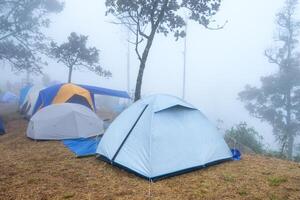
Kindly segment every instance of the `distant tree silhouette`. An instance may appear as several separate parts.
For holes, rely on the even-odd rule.
[[[287,0],[283,9],[276,15],[276,23],[278,27],[277,36],[274,42],[274,47],[271,48],[265,51],[265,56],[268,58],[269,62],[274,64],[278,67],[278,71],[275,74],[261,78],[262,87],[258,88],[247,85],[245,90],[239,94],[241,100],[244,102],[247,109],[252,115],[260,119],[269,123],[273,128],[274,135],[281,146],[280,152],[292,160],[294,142],[294,138],[300,131],[300,53],[298,50],[298,40],[300,28],[300,21],[295,19],[296,11],[298,0]]]
[[[70,83],[72,79],[72,74],[73,70],[78,69],[76,68],[84,67],[91,71],[92,71],[101,76],[107,77],[111,77],[112,75],[110,71],[104,70],[102,68],[99,64],[99,50],[94,47],[87,47],[87,43],[88,37],[83,35],[77,35],[76,33],[72,32],[68,38],[68,42],[58,45],[54,42],[51,43],[51,55],[58,61],[56,62],[61,62],[68,67],[69,71],[68,78],[68,82]]]
[[[49,14],[60,12],[63,8],[63,4],[56,0],[0,0],[0,60],[7,60],[11,65],[13,70],[17,72],[27,72],[27,78],[31,73],[42,74],[42,66],[46,64],[39,56],[41,52],[45,53],[48,41],[48,39],[41,30],[42,28],[46,28],[50,25]]]

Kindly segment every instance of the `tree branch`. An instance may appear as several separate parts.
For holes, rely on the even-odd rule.
[[[221,30],[222,29],[227,25],[228,21],[225,21],[223,25],[219,26],[218,24],[218,27],[213,27],[205,26],[206,29],[211,30]]]
[[[264,53],[265,55],[268,59],[270,63],[273,63],[278,65],[281,66],[281,64],[279,60],[278,60],[268,53],[267,49]]]

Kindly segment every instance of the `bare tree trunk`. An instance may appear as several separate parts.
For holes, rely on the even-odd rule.
[[[150,34],[147,38],[147,43],[145,48],[143,52],[142,58],[140,58],[140,63],[139,72],[137,78],[135,93],[135,97],[134,101],[136,101],[140,99],[141,97],[141,91],[143,75],[146,64],[146,63],[150,49],[152,45],[157,29],[165,14],[166,9],[169,2],[169,0],[164,0],[164,3],[161,9],[160,13],[155,23],[153,20],[152,25],[152,29]]]
[[[287,116],[286,120],[287,138],[287,155],[290,160],[293,158],[293,154],[294,138],[293,131],[291,128],[291,99],[292,85],[290,82],[287,92],[287,102],[286,106]],[[288,62],[287,67],[286,69],[287,73],[291,73],[290,71],[291,67],[292,57],[292,45],[293,29],[291,19],[292,15],[290,10],[291,8],[292,7],[288,8],[288,29],[289,35],[287,43],[287,60]]]
[[[71,83],[72,77],[73,67],[69,67],[69,72],[68,79],[68,83]]]
[[[140,99],[141,97],[141,92],[142,82],[144,70],[145,68],[146,60],[142,61],[141,61],[138,74],[136,84],[135,92],[135,96],[134,101],[136,101]]]
[[[289,133],[288,142],[288,157],[291,161],[293,158],[293,153],[294,141],[294,137],[290,134]]]
[[[287,145],[287,155],[289,159],[292,159],[293,157],[293,151],[294,141],[294,137],[293,133],[291,129],[291,89],[289,89],[287,93],[287,117],[286,122],[287,140],[288,138]]]
[[[143,53],[142,58],[140,62],[140,65],[138,74],[136,83],[135,96],[134,101],[136,101],[140,99],[141,97],[141,90],[143,77],[144,71],[146,64],[147,59],[149,54],[150,49],[152,45],[156,30],[154,32],[153,30],[148,40],[147,39],[147,43]]]

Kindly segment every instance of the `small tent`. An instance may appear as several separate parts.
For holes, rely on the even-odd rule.
[[[103,134],[103,121],[99,119],[97,115],[85,106],[79,104],[67,103],[63,103],[61,104],[54,104],[41,109],[31,118],[27,130],[27,137],[37,140],[57,140],[70,139],[87,138]]]
[[[20,90],[19,101],[19,108],[21,109],[24,104],[26,97],[29,91],[32,86],[33,85],[27,85]]]
[[[116,96],[124,98],[130,98],[126,92],[97,87],[91,86],[82,85],[78,85],[70,83],[67,84],[59,84],[49,87],[45,89],[40,92],[39,96],[34,108],[33,113],[37,112],[40,109],[47,106],[52,104],[63,103],[75,103],[83,105],[93,110],[95,110],[94,94],[98,94]]]
[[[1,118],[0,119],[0,135],[6,134],[5,133],[5,131],[4,124]]]
[[[24,103],[21,109],[21,113],[25,115],[25,117],[30,118],[33,114],[34,105],[35,105],[39,95],[39,92],[44,88],[41,86],[34,86],[30,88],[27,95],[26,95]]]
[[[201,168],[223,161],[231,159],[232,155],[222,136],[217,130],[201,112],[191,105],[175,97],[164,95],[154,95],[139,101],[133,104],[119,115],[112,123],[106,131],[99,144],[96,152],[102,160],[125,169],[149,180],[156,180]]]
[[[8,91],[6,92],[2,95],[2,96],[0,100],[0,102],[7,103],[14,103],[18,102],[18,97],[13,93]]]

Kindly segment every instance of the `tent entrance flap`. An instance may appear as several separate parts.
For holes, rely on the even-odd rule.
[[[83,105],[91,109],[92,111],[93,109],[93,105],[90,104],[85,97],[75,94],[76,95],[74,95],[65,102],[68,103],[75,103]]]

